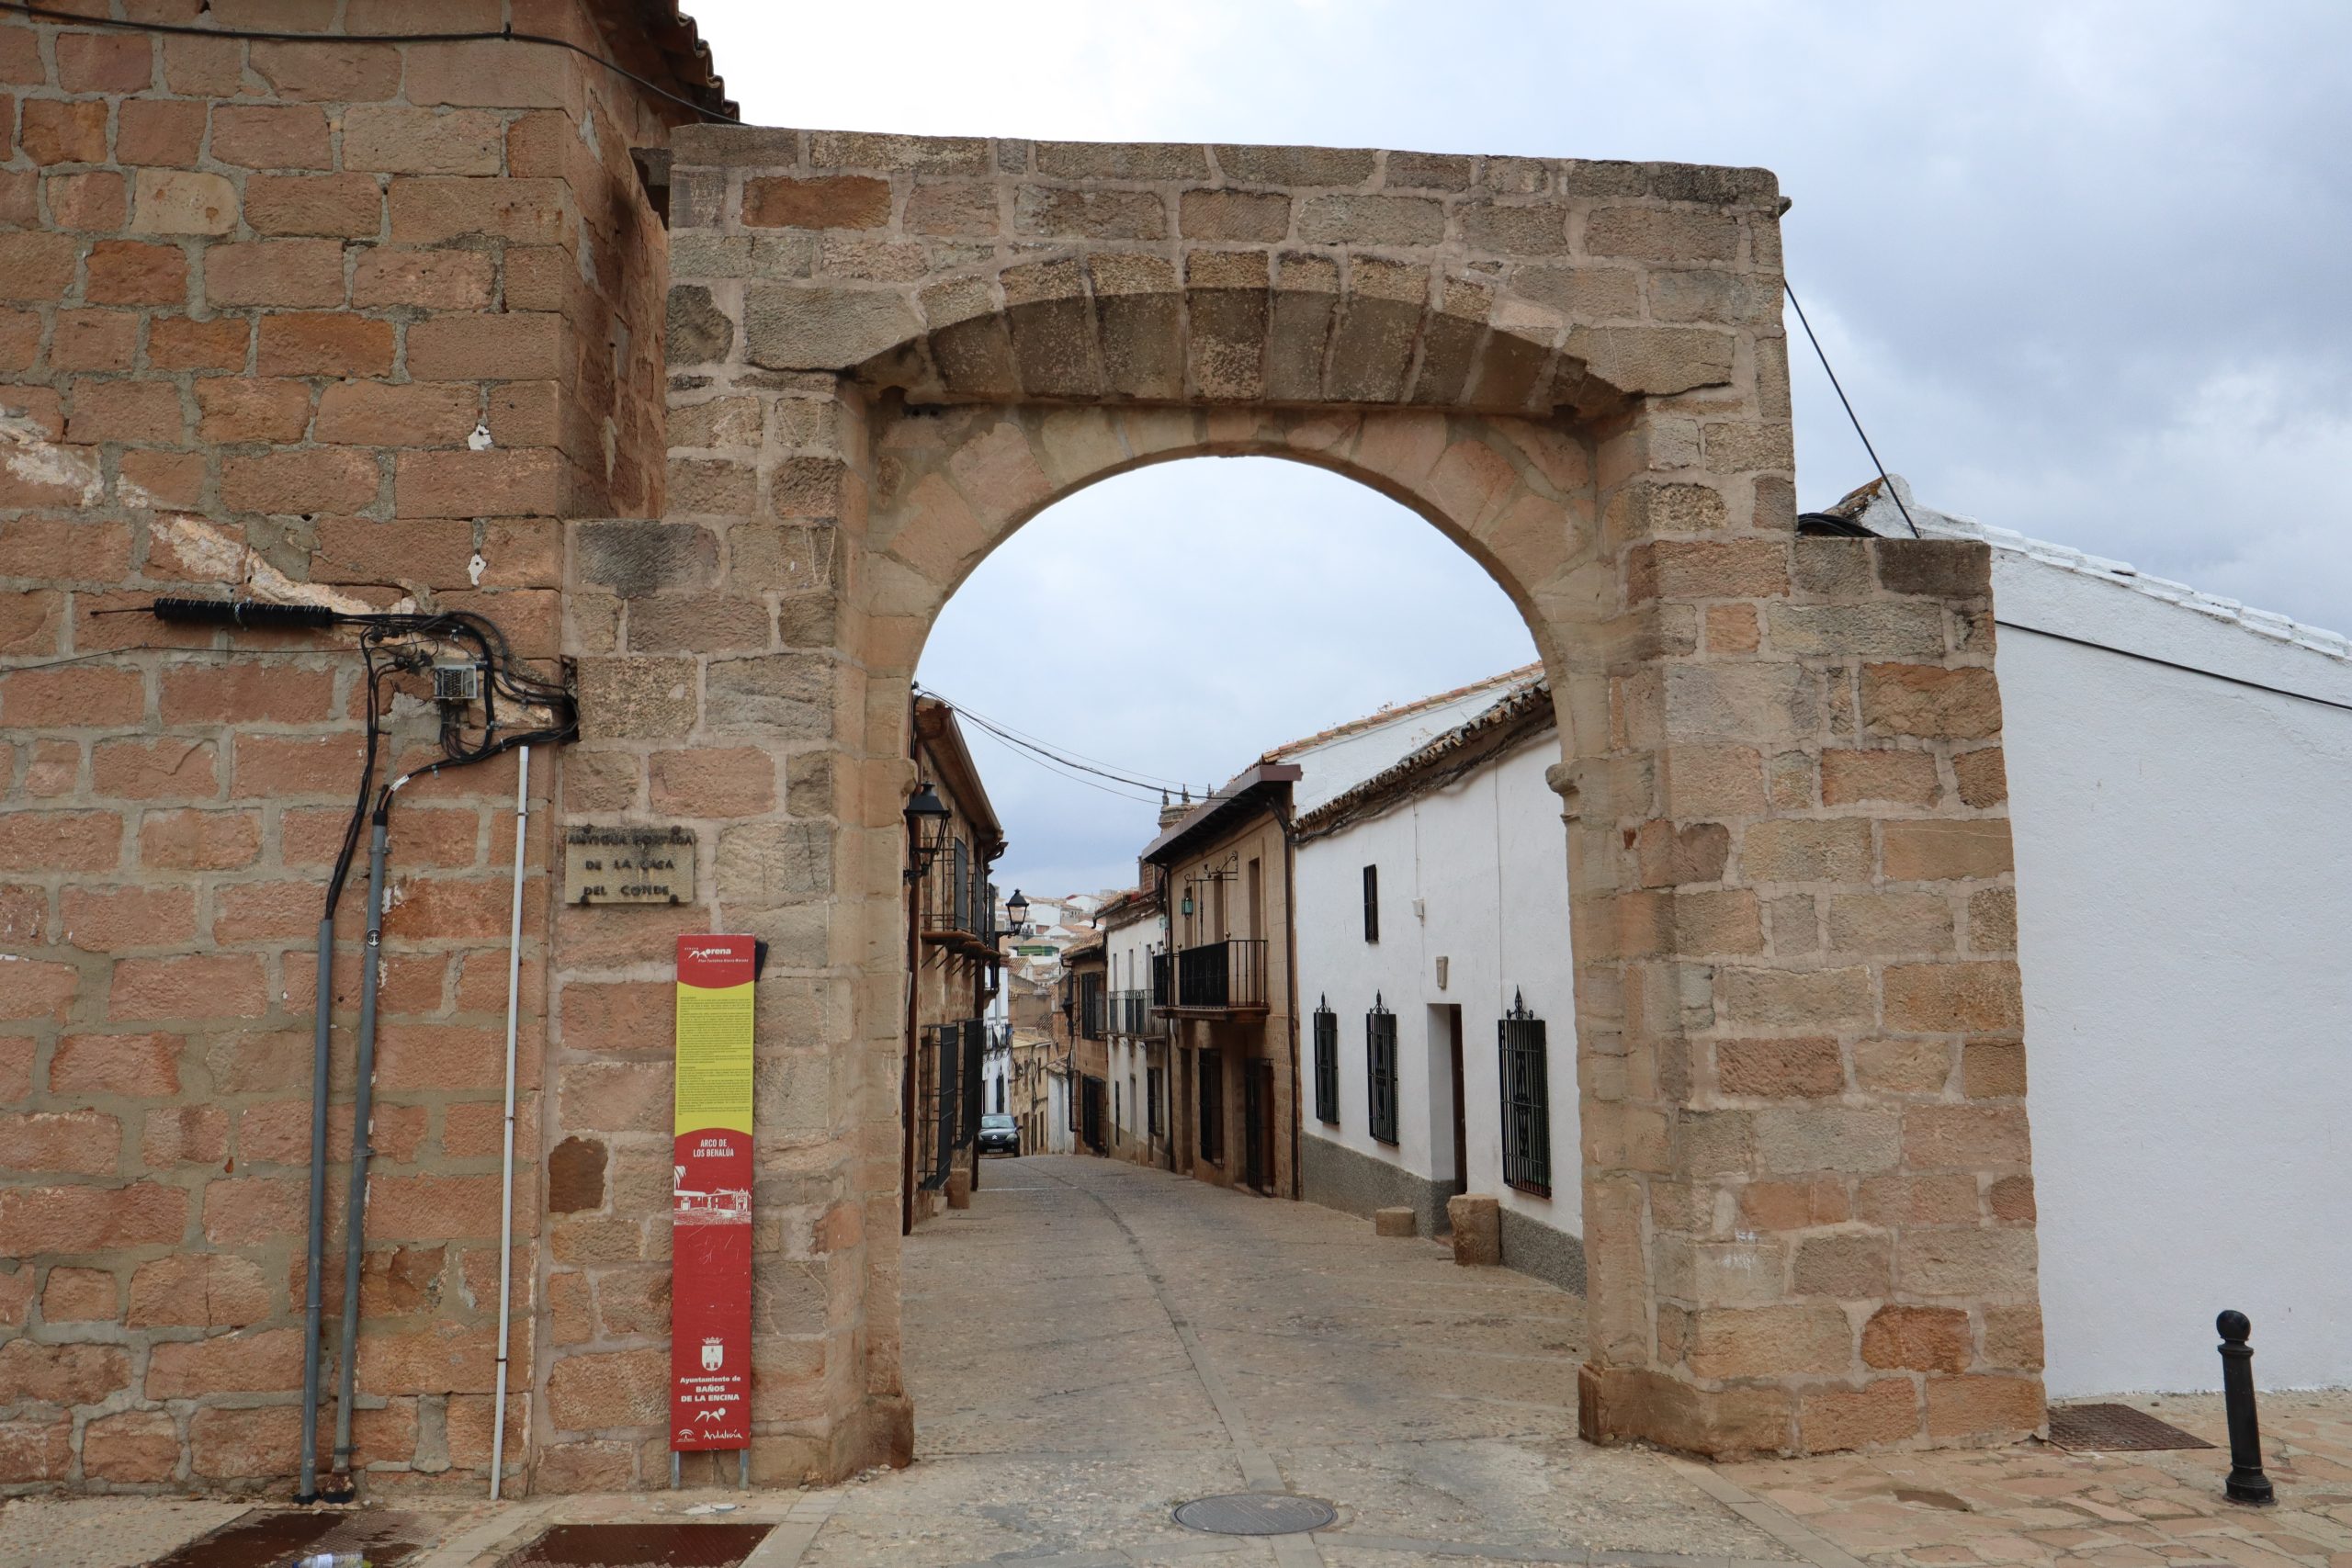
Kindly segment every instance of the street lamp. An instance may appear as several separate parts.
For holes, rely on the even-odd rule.
[[[1012,928],[1011,934],[1016,937],[1022,935],[1029,903],[1017,886],[1006,903],[1006,913]]]
[[[945,843],[953,813],[940,799],[928,781],[923,781],[902,812],[908,826],[911,864],[904,875],[910,884],[922,879]]]

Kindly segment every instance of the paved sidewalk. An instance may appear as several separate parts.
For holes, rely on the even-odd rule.
[[[2213,1449],[2114,1454],[2074,1454],[2040,1443],[1996,1450],[1837,1457],[1724,1466],[1715,1472],[1784,1509],[1845,1551],[1868,1562],[1941,1568],[1976,1564],[2096,1563],[2129,1568],[2164,1564],[2234,1564],[2238,1568],[2352,1568],[2352,1393],[2267,1393],[2259,1401],[2267,1474],[2278,1494],[2276,1507],[2250,1508],[2223,1502],[2220,1485],[2229,1468],[2226,1430],[2219,1395],[2133,1396],[2123,1400],[2216,1445]]]
[[[1463,1270],[1433,1242],[1375,1238],[1368,1223],[1309,1205],[1254,1199],[1106,1160],[1050,1156],[988,1163],[973,1207],[929,1222],[907,1248],[905,1341],[919,1434],[916,1465],[804,1493],[685,1493],[393,1505],[429,1511],[435,1544],[401,1568],[493,1568],[553,1524],[700,1517],[775,1525],[747,1568],[1101,1568],[1200,1562],[1404,1568],[1410,1564],[1572,1563],[1604,1568],[1939,1568],[2064,1562],[2130,1568],[2352,1568],[2352,1393],[2264,1396],[2265,1443],[2281,1506],[2255,1511],[2221,1501],[2225,1449],[2120,1455],[2070,1454],[2048,1446],[1707,1466],[1641,1450],[1595,1450],[1575,1438],[1575,1372],[1582,1352],[1582,1302],[1505,1269]],[[0,1568],[132,1568],[235,1514],[235,1506],[162,1499],[21,1500],[0,1508]],[[1257,1540],[1193,1534],[1169,1518],[1177,1502],[1238,1489],[1288,1490],[1330,1500],[1339,1518],[1316,1535]],[[2132,1401],[2218,1444],[2223,1436],[2216,1397]]]

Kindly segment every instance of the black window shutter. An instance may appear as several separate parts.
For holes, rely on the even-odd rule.
[[[1363,871],[1363,927],[1365,942],[1377,942],[1379,939],[1379,915],[1377,865],[1365,865]]]

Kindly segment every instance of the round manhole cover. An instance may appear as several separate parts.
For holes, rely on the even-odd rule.
[[[1174,1509],[1174,1519],[1184,1527],[1209,1533],[1246,1536],[1268,1536],[1312,1531],[1331,1524],[1337,1516],[1330,1505],[1315,1498],[1282,1494],[1244,1493],[1209,1496],[1183,1503]]]

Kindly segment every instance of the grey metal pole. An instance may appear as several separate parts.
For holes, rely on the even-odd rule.
[[[383,886],[387,849],[385,812],[380,807],[371,830],[366,938],[364,945],[349,1188],[347,1195],[344,1300],[334,1464],[336,1475],[348,1477],[352,1455],[352,1429],[368,1165],[372,1151],[369,1145],[373,1060],[383,917]]]
[[[306,1259],[305,1332],[300,1484],[296,1501],[306,1506],[317,1500],[316,1459],[322,1304],[322,1283],[325,1224],[327,1142],[333,998],[333,968],[335,923],[332,909],[320,922],[317,951],[310,1177]]]

